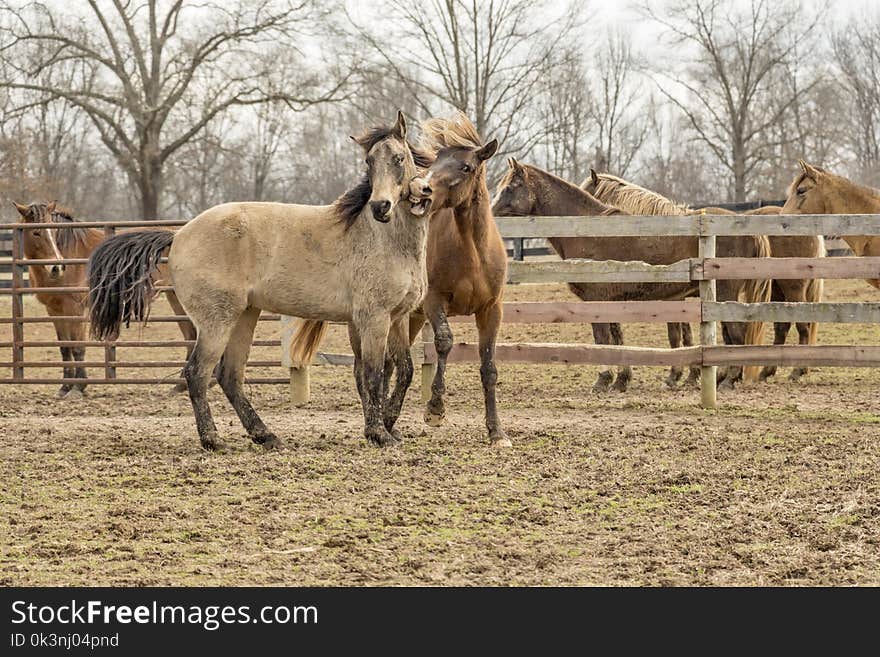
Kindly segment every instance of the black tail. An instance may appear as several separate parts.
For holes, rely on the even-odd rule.
[[[143,322],[147,319],[150,303],[156,295],[154,286],[153,275],[159,265],[162,254],[172,243],[175,234],[169,231],[154,230],[124,233],[110,238],[100,244],[91,255],[88,262],[89,314],[92,335],[100,340],[117,338],[123,321],[128,327],[132,319]]]

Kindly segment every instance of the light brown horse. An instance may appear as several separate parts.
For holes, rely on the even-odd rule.
[[[445,367],[454,339],[446,318],[457,315],[475,315],[479,336],[480,370],[484,396],[486,425],[491,446],[504,447],[512,445],[499,421],[496,401],[497,369],[494,361],[497,335],[502,318],[502,295],[506,279],[507,253],[491,213],[485,163],[497,150],[497,141],[493,140],[484,145],[474,126],[462,113],[450,118],[427,120],[422,126],[422,138],[416,160],[425,171],[421,189],[412,191],[432,198],[427,253],[428,290],[421,309],[413,314],[410,321],[410,344],[417,339],[426,319],[432,324],[437,355],[437,369],[432,385],[432,395],[425,411],[425,422],[432,426],[439,426],[445,418]],[[291,358],[295,364],[310,364],[324,334],[324,322],[307,321],[301,323],[291,343]]]
[[[33,229],[24,231],[24,254],[27,259],[85,259],[105,240],[106,234],[100,229],[81,227],[69,211],[60,209],[54,201],[46,204],[36,203],[28,205],[14,204],[24,223],[54,223],[59,225],[59,229]],[[81,264],[29,265],[29,282],[32,287],[85,287],[87,279],[86,266]],[[85,312],[86,294],[49,293],[36,294],[37,300],[46,306],[48,316],[83,316]],[[81,398],[87,385],[87,374],[85,368],[77,366],[64,369],[64,378],[84,379],[82,383],[63,384],[56,395],[60,398],[75,399]],[[85,322],[74,320],[54,320],[54,324],[58,341],[83,341],[87,338]],[[73,364],[85,358],[85,347],[60,347],[62,359]],[[186,340],[195,340],[195,329],[187,319],[177,323]],[[166,296],[176,315],[183,315],[184,311],[174,293],[169,291]],[[167,266],[160,265],[160,275],[167,280]],[[185,391],[186,385],[176,385],[176,391]],[[187,354],[191,352],[192,347],[188,347]]]
[[[511,158],[509,170],[499,186],[493,210],[500,215],[618,216],[624,214],[620,209],[603,203],[584,190],[534,166],[520,164]],[[554,238],[548,240],[562,259],[578,258],[625,261],[639,260],[652,264],[668,264],[695,256],[697,247],[696,237],[628,237]],[[695,293],[696,283],[682,283],[570,284],[571,290],[583,300],[643,300],[652,299],[673,300],[682,299]],[[731,323],[725,333],[734,344],[760,344],[762,323],[751,323],[746,327],[739,323]],[[623,344],[623,335],[619,324],[593,324],[594,337],[597,344]],[[750,300],[765,300],[769,295],[769,283],[760,281],[741,285],[744,296]],[[631,368],[620,368],[614,389],[625,390],[631,377]],[[601,372],[593,390],[606,390],[611,383],[612,376],[610,370]],[[767,255],[766,240],[752,240],[752,255]],[[732,386],[741,372],[729,371],[724,385]]]
[[[783,279],[772,281],[771,302],[819,302],[823,299],[824,283],[823,279]],[[826,250],[823,236],[768,236],[773,257],[826,257]],[[797,322],[796,328],[800,345],[817,344],[818,322],[805,323]],[[784,345],[791,326],[791,322],[774,322],[774,345]],[[783,210],[778,206],[765,206],[744,212],[750,215],[779,215]],[[761,371],[759,378],[762,382],[777,372],[777,365],[767,365]],[[790,381],[797,381],[810,370],[805,367],[793,368],[789,376]]]
[[[856,183],[833,173],[800,160],[801,171],[794,179],[788,190],[788,196],[780,214],[880,214],[880,190]],[[841,236],[857,256],[880,256],[880,236],[854,235]],[[880,290],[880,277],[866,280],[871,285]]]
[[[281,447],[281,440],[267,428],[244,393],[244,372],[257,321],[262,310],[299,317],[349,323],[355,356],[356,383],[362,399],[366,440],[379,446],[398,444],[385,398],[384,372],[390,355],[402,377],[412,376],[411,362],[407,372],[408,349],[395,353],[397,344],[407,345],[409,314],[420,304],[426,289],[425,254],[428,228],[422,199],[412,199],[409,186],[417,171],[406,137],[406,123],[401,113],[393,126],[373,129],[357,140],[365,152],[366,176],[331,206],[313,206],[275,203],[227,203],[206,210],[176,233],[135,231],[108,239],[94,251],[89,262],[90,313],[92,330],[98,338],[114,337],[125,320],[145,320],[154,291],[153,277],[162,254],[168,249],[168,265],[177,295],[197,329],[196,345],[184,369],[201,445],[208,450],[223,448],[205,393],[213,370],[219,360],[219,383],[252,440],[268,449]]]
[[[711,207],[695,210],[684,204],[675,203],[659,194],[609,174],[599,174],[591,169],[591,176],[583,184],[584,189],[598,191],[597,197],[635,214],[647,214],[674,215],[702,213],[731,215],[736,213],[723,208]],[[819,257],[825,255],[824,242],[821,237],[803,236],[771,236],[767,238],[771,254],[776,257]],[[822,280],[796,280],[772,281],[771,301],[812,302],[821,301],[823,286]],[[751,238],[735,238],[722,236],[718,238],[719,257],[723,250],[732,255],[740,255],[743,248],[748,252],[751,248]],[[801,344],[815,344],[817,333],[817,323],[798,324],[798,331]],[[775,327],[774,344],[783,344],[791,324],[777,323]],[[780,209],[772,206],[747,211],[746,214],[778,214]],[[680,324],[685,346],[690,346],[691,341],[689,324]],[[719,283],[719,300],[736,300],[726,298],[733,289]],[[777,368],[768,366],[761,371],[760,378],[764,380],[775,373]],[[680,345],[673,343],[678,332],[673,325],[669,325],[670,345],[674,347]],[[806,373],[806,368],[798,368],[792,371],[790,378],[796,380]],[[689,380],[699,375],[699,368],[692,368]]]

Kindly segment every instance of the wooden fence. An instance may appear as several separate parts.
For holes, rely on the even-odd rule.
[[[846,366],[880,366],[880,346],[825,345],[729,346],[716,344],[716,321],[880,322],[880,303],[746,303],[716,301],[716,280],[825,278],[829,279],[880,278],[880,257],[798,258],[715,258],[717,235],[880,235],[880,215],[694,215],[671,217],[646,216],[598,217],[515,217],[495,219],[504,238],[694,236],[699,238],[698,256],[668,265],[627,262],[576,260],[509,263],[509,282],[519,283],[583,282],[588,283],[638,282],[665,283],[696,282],[699,287],[699,301],[505,303],[505,323],[606,322],[700,322],[700,346],[673,349],[581,344],[498,344],[498,360],[532,363],[651,366],[700,366],[702,370],[701,403],[706,408],[716,407],[716,367],[732,365]],[[414,347],[414,358],[422,363],[422,395],[429,390],[436,356],[430,330],[425,328],[422,342]],[[291,369],[291,396],[296,404],[308,401],[309,368]],[[449,361],[479,361],[477,345],[458,343],[449,355]],[[351,364],[351,357],[335,354],[318,354],[318,364]],[[286,319],[282,342],[288,346],[293,321]],[[281,354],[285,365],[291,365],[286,346]],[[451,318],[463,322],[471,318]]]
[[[880,234],[880,215],[718,216],[700,215],[673,217],[531,217],[499,218],[497,222],[505,238],[525,238],[613,236],[698,236],[700,249],[696,257],[668,265],[650,265],[645,263],[577,260],[509,263],[510,283],[582,282],[696,282],[700,289],[700,301],[513,303],[505,304],[505,321],[513,323],[670,322],[700,322],[700,346],[670,349],[581,344],[498,344],[498,359],[517,362],[647,366],[698,365],[703,368],[702,405],[715,407],[715,367],[729,365],[880,366],[880,347],[843,345],[717,346],[715,328],[716,321],[800,321],[873,323],[880,321],[880,303],[759,304],[719,303],[714,299],[716,279],[779,278],[880,278],[880,258],[782,258],[752,259],[715,257],[715,240],[717,235],[849,235]],[[12,341],[0,342],[0,348],[11,348],[12,358],[0,366],[12,370],[12,377],[0,378],[0,383],[73,383],[74,379],[26,377],[29,368],[64,368],[64,361],[26,360],[27,348],[68,346],[99,347],[104,359],[82,363],[86,367],[103,367],[104,377],[89,379],[89,383],[162,383],[180,379],[119,377],[118,368],[182,368],[183,360],[118,360],[116,347],[184,347],[191,343],[183,340],[132,340],[112,342],[86,341],[26,340],[27,325],[52,322],[48,316],[25,317],[23,296],[40,291],[27,285],[24,277],[28,264],[85,264],[85,259],[27,261],[23,254],[23,230],[37,226],[57,228],[56,224],[5,224],[0,230],[12,232],[11,288],[0,290],[0,295],[11,295],[11,315],[0,320],[12,327]],[[289,376],[250,379],[250,383],[290,383],[292,397],[297,404],[308,400],[308,368],[292,369],[288,349],[293,319],[264,314],[260,321],[281,321],[282,340],[258,340],[256,346],[281,347],[281,360],[249,362],[250,366],[289,368]],[[430,332],[427,328],[413,352],[422,366],[423,393],[427,391],[436,357]],[[78,227],[96,227],[111,235],[117,228],[180,226],[183,221],[78,223]],[[477,361],[477,346],[461,343],[454,346],[450,361]],[[317,363],[351,365],[351,355],[319,354]],[[53,292],[82,295],[84,287],[52,288]],[[185,316],[152,316],[150,322],[177,322]]]
[[[8,239],[12,244],[8,258],[0,258],[0,266],[8,266],[12,273],[8,287],[0,287],[0,296],[11,296],[11,312],[9,317],[0,317],[0,324],[12,325],[12,341],[0,341],[0,349],[11,349],[11,360],[0,363],[0,368],[11,370],[11,376],[0,377],[0,384],[48,384],[75,383],[80,380],[61,377],[27,377],[27,370],[49,368],[61,370],[72,364],[61,360],[46,361],[26,359],[27,348],[66,347],[89,347],[102,349],[103,359],[76,363],[82,367],[103,369],[104,377],[88,378],[88,384],[159,384],[184,382],[179,373],[174,377],[147,377],[119,376],[117,370],[124,369],[137,371],[174,368],[181,370],[184,364],[184,359],[143,360],[139,359],[120,360],[117,356],[117,348],[172,348],[180,350],[194,343],[183,339],[98,341],[92,340],[69,341],[49,340],[28,340],[25,334],[27,326],[50,323],[60,317],[51,318],[47,315],[25,316],[24,296],[41,292],[50,292],[54,294],[84,295],[88,287],[65,287],[37,288],[29,286],[26,277],[28,265],[84,265],[88,260],[71,258],[61,259],[29,260],[24,257],[23,244],[24,230],[36,228],[58,228],[58,224],[1,224],[0,229],[0,243]],[[97,228],[112,236],[118,228],[129,229],[140,227],[165,227],[173,229],[187,223],[179,221],[123,222],[113,221],[77,222],[76,228]],[[248,383],[288,384],[289,376],[247,378]],[[186,320],[186,315],[150,316],[150,323],[165,323]],[[248,364],[252,367],[282,367],[280,360],[251,360]],[[281,340],[254,340],[254,346],[281,348]],[[279,316],[263,313],[259,321],[279,322]],[[80,316],[66,316],[59,319],[85,323],[87,318]]]

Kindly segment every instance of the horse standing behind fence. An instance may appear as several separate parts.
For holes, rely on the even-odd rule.
[[[14,203],[24,223],[54,223],[59,225],[59,229],[28,229],[24,231],[23,253],[27,259],[86,259],[107,237],[103,230],[77,226],[78,221],[69,211],[58,208],[54,201],[47,204],[37,203],[26,206]],[[29,265],[29,282],[32,287],[84,287],[87,283],[86,266],[77,264]],[[84,316],[86,295],[82,293],[63,293],[43,292],[35,296],[45,306],[50,316]],[[63,383],[57,394],[58,398],[76,399],[81,397],[87,385],[87,373],[84,367],[74,366],[64,369],[64,378],[83,379],[82,383]],[[84,341],[86,337],[85,321],[67,319],[53,321],[58,341]],[[74,363],[84,361],[86,348],[81,346],[60,347],[63,360]],[[184,338],[189,341],[195,340],[195,330],[189,320],[180,320],[178,325]],[[172,291],[167,291],[166,296],[176,315],[184,315],[183,308]],[[160,278],[168,279],[167,267],[161,264],[159,271]],[[174,389],[181,392],[186,389],[185,384],[179,384]],[[189,356],[191,346],[186,348]]]
[[[780,214],[880,214],[880,190],[853,182],[848,179],[807,163],[803,160],[799,160],[801,171],[794,179],[789,187],[786,201]],[[856,256],[880,257],[880,236],[868,235],[845,235],[841,238],[848,244]],[[880,277],[866,280],[871,285],[880,290]]]
[[[599,174],[591,169],[591,176],[581,185],[584,189],[604,202],[617,206],[630,214],[672,216],[700,213],[684,204],[678,204],[655,192],[646,189],[611,174]],[[737,301],[741,295],[747,303],[769,301],[771,293],[771,281],[761,280],[740,280],[732,281],[718,280],[717,285],[717,297],[719,301]],[[717,257],[767,257],[771,255],[770,241],[764,236],[718,236],[717,241]],[[744,330],[742,322],[723,322],[723,339],[726,344],[761,344],[765,328],[763,322],[750,322]],[[720,374],[722,386],[731,387],[741,378],[743,370],[737,365]],[[690,327],[684,324],[681,333],[686,347],[690,345]],[[697,256],[697,242],[695,238],[683,238],[690,240],[690,257]],[[719,208],[705,208],[707,214],[736,214]],[[699,374],[699,368],[692,368],[688,380],[694,380]],[[670,329],[670,345],[674,347],[673,340],[677,331]],[[751,373],[757,373],[755,368],[746,368]]]
[[[824,279],[781,279],[772,281],[771,302],[819,302],[823,299]],[[823,257],[827,255],[823,236],[772,236],[768,236],[773,257]],[[796,328],[800,345],[813,345],[817,343],[818,322],[796,322]],[[791,326],[791,322],[774,322],[774,345],[784,345]],[[779,215],[783,209],[778,206],[765,206],[746,211],[746,215]],[[758,378],[763,381],[775,374],[777,370],[777,365],[765,365]],[[810,370],[805,367],[792,368],[789,379],[796,382]],[[708,214],[727,214],[730,212],[720,208],[705,208]]]
[[[496,398],[497,372],[495,361],[495,345],[502,318],[502,296],[507,277],[507,253],[491,212],[485,163],[496,151],[498,144],[495,139],[484,145],[474,126],[462,113],[450,118],[429,119],[422,126],[421,157],[430,159],[422,194],[431,194],[433,201],[431,213],[427,253],[428,290],[421,310],[413,314],[410,324],[410,342],[415,341],[427,318],[434,331],[437,366],[424,418],[430,426],[439,426],[445,418],[445,367],[454,341],[447,317],[459,315],[474,315],[479,335],[480,369],[485,408],[485,421],[490,443],[493,447],[506,447],[512,445],[498,418]],[[291,343],[291,358],[294,364],[310,364],[323,335],[320,322],[302,322]]]
[[[196,345],[184,369],[202,447],[211,451],[222,447],[206,396],[212,371],[219,360],[219,383],[253,441],[267,448],[279,448],[282,442],[269,431],[248,400],[243,388],[245,366],[261,310],[301,317],[350,323],[356,362],[356,382],[363,403],[366,439],[376,445],[392,445],[399,441],[388,429],[394,422],[386,414],[384,375],[388,347],[398,359],[398,376],[406,376],[405,355],[399,354],[400,341],[406,349],[409,313],[420,303],[426,287],[425,258],[427,223],[423,212],[413,213],[413,206],[421,207],[422,200],[411,201],[410,180],[418,173],[405,137],[407,124],[400,113],[394,127],[374,129],[357,141],[366,151],[367,176],[330,206],[314,206],[270,203],[227,203],[205,211],[176,233],[135,232],[110,238],[91,255],[89,274],[91,325],[99,338],[113,337],[124,320],[144,320],[154,292],[150,275],[163,252],[170,248],[167,260],[176,292],[197,329]],[[395,329],[400,334],[395,344],[388,336]]]
[[[509,171],[500,184],[493,209],[498,215],[519,215],[620,216],[624,214],[620,209],[607,205],[582,189],[534,166],[520,164],[511,158]],[[696,237],[619,237],[549,238],[549,242],[563,259],[574,258],[623,261],[639,260],[652,264],[670,264],[696,255]],[[573,283],[568,286],[583,300],[679,300],[693,294],[696,287],[693,282],[683,283]],[[763,323],[750,323],[746,328],[735,322],[726,332],[732,341],[739,344],[761,344]],[[601,324],[592,324],[596,344],[623,344],[623,334],[619,324]],[[744,295],[749,302],[766,300],[769,296],[769,281],[750,281],[742,284]],[[614,385],[615,389],[625,391],[631,377],[631,367],[621,367]],[[613,376],[610,371],[602,371],[594,387],[596,391],[608,390]],[[765,241],[755,239],[752,255],[769,255]],[[725,380],[725,385],[732,386],[742,371],[731,368]]]

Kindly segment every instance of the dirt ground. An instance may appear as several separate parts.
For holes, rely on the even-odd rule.
[[[0,386],[0,585],[880,585],[880,413],[877,406],[880,375],[872,369],[821,369],[794,385],[784,378],[722,394],[718,412],[700,411],[695,389],[664,390],[661,368],[637,369],[630,392],[596,396],[590,391],[597,367],[500,365],[500,411],[515,447],[504,452],[487,449],[482,422],[482,401],[477,364],[450,365],[448,424],[435,430],[421,423],[418,374],[400,423],[407,442],[398,449],[369,448],[361,436],[362,418],[349,368],[325,367],[312,370],[313,401],[307,409],[291,408],[285,386],[254,385],[250,389],[257,410],[286,443],[286,450],[269,454],[251,445],[218,389],[210,393],[220,432],[234,448],[227,454],[206,454],[199,447],[187,397],[169,393],[170,386],[92,386],[82,402],[55,401],[54,386]],[[504,325],[501,340],[591,342],[589,325]],[[880,344],[878,326],[822,326],[820,344]],[[828,282],[828,300],[876,300],[876,294],[863,282]],[[508,300],[570,299],[563,286],[508,287]],[[665,326],[627,325],[628,344],[663,345]],[[152,325],[142,335],[175,337],[174,326]],[[473,325],[454,325],[456,340],[472,340]],[[138,357],[167,360],[171,351],[141,349]],[[27,338],[50,337],[50,327],[28,325]],[[52,350],[28,349],[28,359],[58,359]],[[261,324],[259,337],[278,337],[276,323]],[[277,350],[266,348],[254,354],[261,359],[278,359]],[[345,342],[337,330],[328,350],[341,350]],[[28,314],[42,314],[30,301]]]

